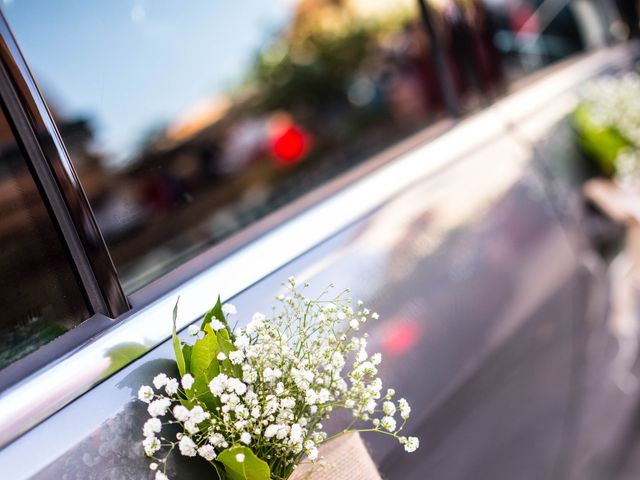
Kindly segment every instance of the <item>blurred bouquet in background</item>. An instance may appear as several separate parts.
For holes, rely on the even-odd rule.
[[[346,291],[330,299],[328,290],[317,299],[306,298],[304,289],[297,289],[295,278],[286,281],[287,294],[278,296],[279,305],[269,318],[257,312],[245,328],[230,328],[227,317],[236,314],[235,307],[218,302],[205,316],[201,326],[190,325],[188,332],[195,340],[193,344],[182,344],[175,332],[176,307],[174,314],[173,346],[180,378],[172,378],[163,372],[153,379],[153,386],[141,386],[138,398],[148,404],[149,417],[143,428],[145,453],[154,460],[150,465],[157,480],[167,480],[166,459],[174,449],[187,457],[201,457],[212,465],[212,478],[235,480],[284,480],[290,477],[298,465],[318,462],[321,445],[353,432],[377,432],[394,438],[410,453],[418,448],[418,438],[399,435],[411,413],[406,399],[394,400],[395,393],[391,388],[382,394],[383,384],[377,373],[382,355],[366,353],[367,335],[356,335],[363,323],[379,318],[359,301],[354,311]],[[341,430],[330,435],[324,431],[322,423],[336,409],[348,409],[353,420]]]
[[[572,122],[577,131],[580,145],[586,154],[595,161],[602,173],[616,179],[622,186],[640,192],[640,75],[634,71],[620,76],[603,77],[587,84],[583,90],[581,101],[573,113]]]

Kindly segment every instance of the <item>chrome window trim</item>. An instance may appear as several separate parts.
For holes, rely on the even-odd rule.
[[[69,354],[17,384],[0,395],[0,446],[4,446],[99,383],[108,368],[120,368],[143,355],[133,355],[113,366],[107,352],[121,345],[136,342],[150,350],[171,337],[171,312],[178,296],[180,300],[179,330],[199,319],[210,307],[217,292],[225,299],[229,299],[256,282],[384,204],[419,180],[440,170],[459,159],[467,152],[501,134],[506,134],[510,123],[533,114],[538,108],[597,73],[628,64],[632,57],[630,46],[621,45],[602,50],[570,62],[568,66],[551,73],[532,85],[461,121],[453,128],[438,137],[403,154],[290,220],[282,224],[136,312],[125,314],[116,325],[98,335]]]
[[[25,143],[30,162],[36,167],[37,181],[43,185],[46,196],[55,214],[53,220],[57,222],[65,239],[92,312],[114,318],[128,311],[130,307],[121,286],[113,263],[86,196],[50,111],[2,12],[0,12],[0,58],[3,80],[2,96],[8,110],[9,117],[20,133],[19,141]]]

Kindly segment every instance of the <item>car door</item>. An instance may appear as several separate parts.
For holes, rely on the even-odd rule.
[[[78,328],[75,339],[41,354],[40,364],[14,363],[27,378],[12,381],[0,397],[3,448],[0,463],[8,478],[144,478],[150,475],[140,441],[144,407],[134,399],[137,389],[159,371],[171,368],[171,309],[180,295],[179,328],[199,320],[217,294],[237,305],[242,323],[256,310],[267,310],[289,274],[309,282],[319,291],[330,283],[349,288],[382,315],[368,330],[372,347],[384,354],[383,380],[411,400],[415,411],[408,429],[423,438],[420,453],[408,457],[383,439],[365,439],[385,478],[553,478],[564,473],[567,441],[571,434],[576,364],[585,306],[582,295],[596,279],[585,270],[578,251],[585,246],[567,235],[569,220],[558,214],[557,198],[548,196],[536,151],[510,128],[509,106],[531,97],[542,116],[558,96],[608,66],[625,62],[624,49],[556,69],[504,102],[452,122],[453,107],[442,100],[448,79],[443,60],[458,61],[431,23],[445,25],[414,5],[398,20],[369,31],[369,11],[334,3],[268,6],[252,3],[254,10],[204,2],[183,10],[161,2],[145,5],[5,6],[5,13],[25,57],[4,25],[6,89],[18,102],[10,117],[46,138],[38,143],[72,222],[68,226],[87,262],[73,261],[78,275],[93,273],[91,319]],[[174,478],[201,478],[207,467],[173,456],[170,469]],[[474,75],[456,91],[462,107],[476,97],[478,82],[493,78]],[[84,185],[75,198],[64,187],[63,179]],[[89,216],[81,222],[72,206],[81,205]],[[24,60],[31,65],[45,96],[37,89]],[[243,80],[234,91],[224,83]],[[42,116],[42,125],[33,124],[34,112]]]

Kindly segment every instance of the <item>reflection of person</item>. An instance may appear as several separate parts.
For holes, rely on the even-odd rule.
[[[629,38],[636,38],[640,37],[640,15],[638,9],[639,8],[637,0],[616,0],[616,4],[620,12],[621,17],[626,24],[629,30]]]
[[[452,58],[453,74],[454,79],[459,95],[463,96],[469,93],[475,87],[479,87],[479,80],[477,76],[477,68],[475,64],[472,27],[467,16],[466,9],[459,0],[450,0],[443,11],[443,16],[448,32],[448,46],[449,54]]]
[[[386,92],[391,110],[394,117],[399,125],[410,124],[424,119],[430,105],[428,94],[429,85],[425,84],[424,70],[429,67],[424,64],[425,42],[424,36],[418,25],[412,24],[405,26],[402,31],[397,32],[392,53],[388,59],[386,87]]]
[[[473,24],[475,53],[478,59],[478,65],[483,86],[488,90],[502,87],[504,80],[503,70],[500,57],[497,49],[494,43],[497,28],[492,19],[486,6],[482,0],[473,0],[470,8],[471,22]]]
[[[443,16],[448,44],[447,52],[450,58],[454,80],[459,94],[463,96],[470,94],[474,90],[481,96],[486,96],[502,84],[503,76],[501,61],[494,45],[495,27],[484,3],[479,0],[474,0],[470,2],[463,2],[459,0],[450,0],[443,12]]]

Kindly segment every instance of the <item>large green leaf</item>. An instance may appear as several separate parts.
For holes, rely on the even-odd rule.
[[[194,344],[192,348],[190,363],[190,371],[195,374],[202,373],[207,371],[212,361],[215,360],[219,350],[217,336],[215,333],[211,332],[205,334],[203,338],[197,340]]]
[[[186,369],[186,365],[183,352],[181,346],[180,341],[177,335],[176,326],[179,297],[174,307],[173,312],[173,330],[172,332],[174,353],[176,358],[176,362],[180,375],[183,376],[187,373]]]
[[[219,363],[216,357],[218,353],[218,349],[217,336],[208,324],[204,329],[205,333],[204,337],[196,341],[192,348],[190,366],[190,371],[194,377],[194,385],[190,394],[196,397],[207,405],[208,408],[212,410],[220,406],[220,402],[211,393],[208,386],[210,380],[219,374],[220,370]]]
[[[225,450],[218,455],[217,460],[224,465],[229,480],[269,480],[270,476],[270,470],[268,464],[256,456],[250,448],[242,446],[235,446]],[[238,455],[244,455],[243,462],[238,462]]]

